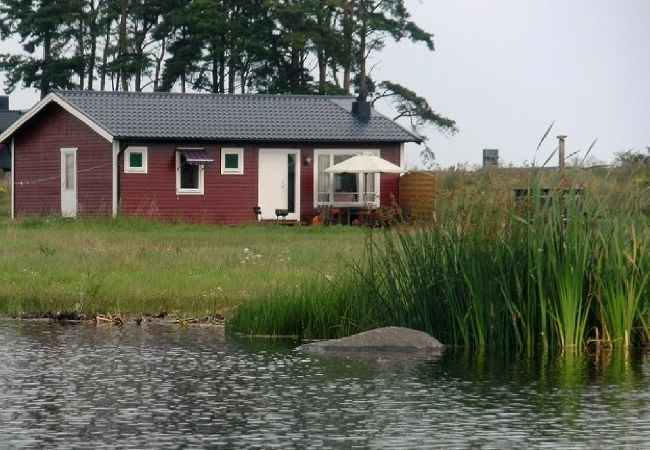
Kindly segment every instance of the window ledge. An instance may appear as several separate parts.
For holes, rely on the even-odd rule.
[[[326,203],[320,202],[322,203],[316,203],[316,206],[321,206],[344,207],[369,207],[367,206],[379,207],[379,202],[342,202]]]

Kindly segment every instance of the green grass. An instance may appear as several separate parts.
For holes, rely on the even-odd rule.
[[[489,171],[448,174],[448,191],[437,194],[435,215],[422,226],[373,231],[349,227],[211,226],[167,224],[124,218],[113,220],[34,218],[12,221],[0,218],[0,314],[70,310],[93,313],[141,314],[165,311],[187,316],[234,313],[227,329],[248,334],[296,335],[320,338],[343,336],[379,326],[398,325],[425,330],[448,344],[481,349],[514,349],[529,353],[539,350],[581,350],[591,341],[627,348],[650,341],[650,180],[647,169],[621,175],[618,170],[602,172],[527,173],[507,182],[539,192],[540,187],[583,187],[586,197],[565,196],[542,202],[536,194],[531,200],[515,201],[511,188],[502,186],[503,176]],[[8,204],[6,192],[0,191],[0,204]]]
[[[340,272],[336,277],[319,278],[300,288],[288,293],[281,289],[275,289],[257,298],[251,300],[239,308],[228,324],[229,331],[256,334],[283,336],[290,335],[307,337],[332,338],[353,334],[359,331],[371,329],[380,325],[376,312],[369,301],[354,301],[359,298],[367,298],[368,291],[364,292],[364,284],[358,284],[349,270]]]
[[[11,201],[10,190],[10,182],[11,178],[9,173],[4,173],[0,170],[0,220],[6,220],[10,215],[10,205]]]
[[[12,222],[6,220],[0,224],[0,313],[37,312],[64,310],[115,314],[173,312],[186,316],[225,313],[250,298],[256,298],[273,289],[289,292],[301,289],[310,280],[336,273],[363,248],[364,232],[358,228],[344,227],[319,227],[251,226],[229,227],[155,223],[136,219],[96,220],[91,219],[69,220],[57,218],[33,218]]]

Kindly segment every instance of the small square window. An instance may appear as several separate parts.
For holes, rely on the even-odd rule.
[[[143,154],[140,152],[131,152],[129,155],[129,164],[130,168],[142,168],[143,166]]]
[[[239,155],[230,153],[229,153],[225,155],[225,169],[231,169],[235,170],[239,169]]]
[[[243,148],[221,148],[221,174],[244,174],[244,153]]]
[[[125,173],[147,173],[147,147],[128,147],[125,151]]]

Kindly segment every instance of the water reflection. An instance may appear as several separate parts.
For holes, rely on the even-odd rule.
[[[527,359],[446,351],[440,359],[395,360],[388,358],[352,358],[308,355],[293,351],[297,342],[234,339],[213,328],[181,328],[172,326],[66,327],[28,322],[0,321],[0,434],[3,446],[14,448],[179,448],[183,447],[332,448],[530,447],[583,448],[613,446],[637,448],[650,446],[650,386],[645,354],[602,353],[588,357],[570,356]]]

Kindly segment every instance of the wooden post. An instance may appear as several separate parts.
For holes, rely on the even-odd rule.
[[[567,136],[565,135],[560,135],[556,137],[559,139],[559,170],[563,170],[565,167],[565,140]]]

